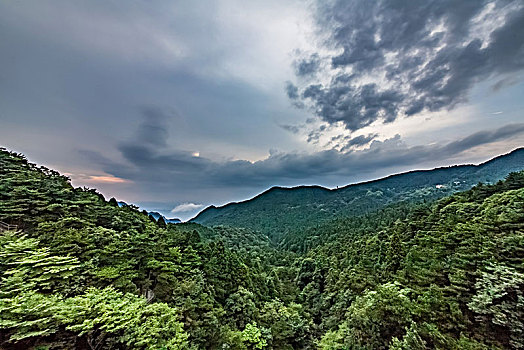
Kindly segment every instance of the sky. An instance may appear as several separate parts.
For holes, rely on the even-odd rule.
[[[485,161],[524,145],[524,2],[519,0],[475,1],[420,0],[416,2],[399,0],[289,1],[266,0],[262,1],[219,0],[212,1],[102,0],[77,1],[61,0],[0,0],[0,146],[26,155],[32,161],[60,171],[70,177],[74,185],[95,188],[105,195],[186,221],[207,206],[247,199],[273,186],[319,185],[333,187],[411,170]]]

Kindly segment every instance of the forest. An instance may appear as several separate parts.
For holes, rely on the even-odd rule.
[[[154,217],[132,205],[119,206],[115,198],[107,199],[94,189],[73,187],[69,178],[55,171],[29,162],[23,155],[0,149],[0,221],[14,226],[0,231],[0,349],[356,349],[524,349],[524,171],[515,171],[505,175],[503,180],[479,184],[442,195],[404,196],[369,206],[369,210],[344,210],[306,226],[301,215],[296,226],[276,234],[274,226],[269,233],[248,225],[202,225],[196,222],[175,224]]]
[[[209,206],[190,221],[206,225],[223,225],[249,228],[267,235],[276,242],[286,241],[297,232],[300,237],[306,229],[316,226],[322,226],[336,217],[353,217],[366,214],[400,202],[408,202],[412,203],[436,200],[459,191],[467,190],[479,183],[494,183],[505,178],[509,173],[522,170],[524,162],[524,148],[517,148],[511,152],[497,157],[478,165],[458,165],[427,170],[410,171],[370,181],[352,184],[338,188],[329,189],[321,186],[273,187],[251,199],[236,203],[230,203],[220,207]]]

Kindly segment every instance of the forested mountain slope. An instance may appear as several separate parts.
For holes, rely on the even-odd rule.
[[[413,206],[397,220],[393,211],[388,212],[382,225],[377,223],[379,218],[370,216],[351,229],[341,230],[335,239],[310,251],[302,261],[297,280],[301,290],[300,299],[322,331],[321,348],[328,349],[523,349],[524,343],[524,172],[511,174],[506,181],[491,186],[479,185],[468,191],[444,198],[432,205]]]
[[[269,239],[244,229],[206,228],[196,224],[167,224],[153,219],[133,206],[119,206],[115,199],[107,201],[94,190],[73,188],[67,178],[54,171],[30,163],[21,155],[0,150],[0,220],[23,228],[24,232],[0,232],[0,349],[205,349],[220,348],[245,349],[260,345],[282,348],[279,344],[302,348],[312,341],[306,312],[298,305],[291,302],[296,294],[291,280],[294,276],[290,254],[281,254],[272,248]],[[299,330],[293,329],[288,317],[295,325],[304,324]]]
[[[365,214],[401,200],[415,201],[432,200],[446,196],[458,191],[467,190],[479,182],[493,183],[504,178],[508,173],[524,169],[524,149],[520,148],[506,155],[500,156],[480,165],[465,165],[442,168],[426,171],[415,171],[391,176],[378,180],[356,184],[332,190],[317,186],[304,186],[292,188],[274,187],[250,200],[238,203],[233,203],[220,207],[209,207],[196,216],[192,221],[205,225],[228,225],[247,228],[261,232],[278,242],[287,236],[336,217]]]
[[[353,215],[327,220],[300,235],[291,236],[278,247],[268,236],[243,228],[203,226],[195,223],[167,225],[132,206],[119,207],[115,199],[107,201],[94,190],[73,188],[66,177],[48,169],[29,163],[23,156],[0,150],[0,220],[24,228],[23,232],[0,232],[0,349],[326,349],[390,349],[394,350],[451,349],[524,349],[524,172],[512,173],[504,180],[492,185],[478,185],[469,190],[431,202],[398,202],[360,216]]]

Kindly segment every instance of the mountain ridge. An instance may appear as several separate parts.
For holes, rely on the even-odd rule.
[[[332,189],[317,185],[303,185],[291,187],[274,186],[247,200],[228,203],[221,206],[209,206],[189,221],[207,225],[227,225],[247,228],[260,231],[278,240],[283,234],[274,230],[286,231],[297,222],[296,217],[286,221],[280,220],[281,213],[287,213],[297,206],[304,210],[304,206],[317,206],[306,213],[302,212],[299,221],[305,224],[308,220],[324,219],[328,217],[323,211],[330,209],[333,215],[356,214],[372,211],[389,203],[401,200],[431,200],[460,191],[468,189],[479,182],[493,183],[504,178],[507,174],[524,168],[524,148],[520,147],[508,153],[500,155],[479,164],[466,164],[423,170],[413,170],[367,181],[347,185]],[[374,201],[367,199],[368,203],[355,203],[355,199],[367,195],[369,191],[380,197],[386,193],[390,198]],[[362,206],[361,210],[352,210],[350,206]],[[278,225],[272,224],[271,220],[278,220]],[[299,198],[292,198],[299,193]],[[270,207],[277,206],[280,210]],[[340,202],[335,206],[334,201]],[[365,189],[367,193],[360,193]]]
[[[274,190],[291,190],[307,188],[313,188],[332,192],[342,190],[354,186],[368,184],[386,180],[393,177],[401,176],[407,174],[416,173],[431,172],[437,170],[454,168],[455,167],[480,167],[516,152],[524,152],[524,147],[519,147],[507,153],[495,157],[479,164],[470,163],[439,167],[431,169],[418,169],[389,175],[375,179],[354,183],[348,184],[341,187],[333,188],[326,187],[319,185],[300,185],[288,187],[282,186],[273,186],[250,198],[239,201],[233,201],[219,206],[211,205],[205,208],[201,211],[193,218],[189,220],[190,222],[197,218],[200,214],[211,208],[218,209],[224,208],[231,205],[249,202]]]

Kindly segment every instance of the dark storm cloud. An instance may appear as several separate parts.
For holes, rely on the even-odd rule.
[[[301,88],[300,99],[308,103],[314,112],[328,123],[343,122],[348,130],[356,130],[366,126],[377,120],[391,122],[401,114],[414,115],[424,110],[435,111],[450,109],[467,100],[469,92],[475,84],[489,77],[509,75],[524,69],[524,4],[520,1],[457,1],[453,0],[391,1],[340,0],[327,2],[319,1],[317,5],[317,21],[320,30],[328,39],[322,44],[336,54],[324,55],[330,66],[326,73],[332,77],[328,83],[312,83]],[[320,65],[318,53],[297,61],[296,65],[298,77],[315,74]],[[300,92],[294,91],[293,97]]]
[[[167,121],[175,116],[158,107],[153,106],[141,107],[142,116],[143,114],[144,119],[136,133],[136,139],[142,144],[147,144],[153,146],[166,146],[167,144],[168,133],[167,126],[168,125]]]
[[[318,54],[313,54],[306,58],[302,58],[298,60],[294,63],[295,72],[297,76],[307,76],[315,74],[318,70],[321,62],[320,58]]]
[[[509,138],[524,133],[524,123],[507,125],[496,130],[478,132],[459,140],[442,145],[416,146],[407,146],[401,139],[399,135],[383,141],[376,140],[377,135],[373,134],[364,135],[344,141],[347,147],[369,145],[366,149],[342,153],[336,150],[321,151],[312,154],[271,151],[268,158],[254,162],[244,160],[216,161],[203,157],[194,156],[187,152],[162,147],[154,148],[147,144],[139,144],[134,138],[120,144],[119,149],[125,161],[124,163],[112,162],[104,157],[92,152],[83,154],[89,156],[90,161],[98,163],[105,172],[119,178],[130,180],[138,186],[171,194],[175,198],[178,192],[189,188],[197,195],[198,191],[206,191],[213,188],[225,189],[242,187],[247,188],[262,188],[277,184],[284,185],[294,184],[298,181],[320,179],[335,176],[347,178],[360,174],[372,173],[393,167],[409,166],[449,159],[475,147]]]
[[[349,130],[356,130],[364,127],[374,122],[377,118],[382,117],[387,122],[395,120],[401,103],[406,97],[394,90],[390,90],[380,91],[376,84],[367,84],[360,86],[347,85],[343,83],[334,82],[331,86],[325,87],[319,84],[307,86],[302,95],[302,99],[309,99],[312,103],[316,114],[322,117],[323,120],[331,124],[342,121]]]
[[[357,147],[362,147],[368,145],[380,135],[374,133],[370,133],[367,135],[361,135],[354,137],[350,135],[345,136],[341,134],[332,137],[325,146],[343,153],[350,152]]]
[[[351,150],[354,146],[359,147],[364,146],[369,144],[375,139],[378,137],[378,134],[371,134],[371,133],[367,135],[360,135],[356,137],[352,138],[347,136],[342,145],[340,149],[341,152],[345,152]]]

